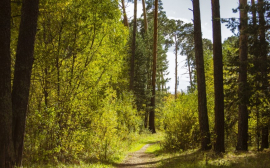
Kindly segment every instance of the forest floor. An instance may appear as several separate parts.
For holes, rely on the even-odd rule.
[[[163,141],[164,137],[164,133],[160,132],[156,134],[145,134],[138,139],[137,143],[136,143],[131,147],[130,151],[122,162],[114,165],[117,168],[155,168],[159,166],[160,164],[159,165],[160,158],[157,158],[154,152],[158,151],[161,147],[161,143],[159,142]]]
[[[138,151],[129,154],[124,161],[120,164],[113,166],[119,168],[270,168],[270,150],[268,149],[260,152],[253,150],[246,152],[237,152],[232,149],[222,155],[217,155],[212,151],[205,152],[197,149],[187,151],[183,152],[169,153],[162,151],[161,144],[157,143],[148,144],[144,146]]]
[[[226,153],[220,155],[216,155],[213,150],[207,151],[207,152],[196,149],[185,151],[179,151],[175,152],[171,151],[165,151],[162,146],[162,142],[164,139],[164,133],[153,134],[143,136],[138,139],[137,143],[133,144],[130,149],[125,158],[119,160],[119,162],[101,163],[83,163],[75,165],[70,165],[62,164],[55,166],[45,166],[39,165],[25,166],[28,168],[82,168],[270,168],[270,149],[262,151],[257,151],[251,148],[249,152],[236,152],[234,148],[227,149]]]
[[[158,161],[156,160],[155,155],[150,153],[146,153],[146,149],[153,144],[147,144],[140,149],[140,150],[129,154],[124,161],[124,162],[118,165],[117,168],[145,168],[145,167],[149,168],[153,168],[157,167],[157,165]]]
[[[162,143],[165,135],[162,133],[157,133],[159,134],[149,135],[141,139],[139,143],[140,145],[134,148],[134,150],[128,154],[121,164],[113,164],[113,167],[118,168],[270,168],[270,148],[263,151],[258,151],[252,148],[247,152],[238,152],[233,148],[228,149],[224,154],[218,155],[212,150],[206,152],[198,149],[193,149],[186,151],[167,151],[162,147]]]

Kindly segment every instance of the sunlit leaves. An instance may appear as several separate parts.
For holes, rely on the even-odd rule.
[[[117,1],[105,0],[42,0],[39,21],[39,29],[36,40],[35,63],[33,71],[28,123],[27,124],[26,147],[25,151],[35,157],[25,157],[34,162],[38,160],[45,161],[52,160],[58,162],[68,158],[71,161],[83,156],[86,157],[106,160],[113,156],[120,148],[117,143],[127,136],[128,138],[130,132],[138,130],[139,121],[134,108],[132,95],[124,90],[127,85],[127,80],[125,75],[126,65],[126,45],[128,34],[127,30],[121,22],[120,18],[121,14],[118,8]]]

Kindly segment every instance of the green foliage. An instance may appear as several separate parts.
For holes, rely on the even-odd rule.
[[[137,116],[137,112],[130,103],[132,98],[127,92],[121,99],[117,99],[114,92],[111,90],[107,90],[108,95],[102,101],[99,108],[95,111],[90,109],[80,109],[72,111],[66,111],[62,118],[62,124],[66,126],[61,128],[57,116],[59,112],[54,109],[47,109],[43,111],[36,111],[36,113],[29,115],[28,122],[28,127],[32,129],[27,130],[25,146],[26,159],[30,159],[31,162],[50,161],[72,162],[80,158],[80,159],[111,160],[122,152],[123,145],[118,142],[128,141],[132,142],[131,132],[137,132],[141,121]],[[82,110],[88,110],[86,111],[80,111]]]
[[[179,95],[176,101],[170,97],[167,98],[165,106],[162,110],[165,114],[164,126],[166,135],[164,145],[165,149],[172,150],[184,150],[198,147],[199,135],[199,125],[198,121],[197,102],[197,96],[195,93],[189,94],[184,94],[184,93]]]
[[[180,93],[177,100],[175,102],[171,97],[167,97],[165,101],[164,106],[159,109],[164,116],[163,120],[163,124],[166,135],[165,137],[164,148],[170,150],[177,151],[182,150],[193,149],[197,148],[200,141],[200,135],[198,119],[198,105],[197,90],[191,91],[190,89],[188,93]],[[207,104],[209,120],[210,130],[212,132],[214,132],[214,85],[213,70],[212,45],[211,41],[207,39],[203,39],[204,49],[205,76],[206,80],[207,100]],[[193,71],[194,75],[193,76],[195,79],[196,75],[196,71]],[[197,89],[195,83],[193,89]],[[184,52],[193,52],[192,50]],[[192,61],[191,57],[189,61]]]
[[[151,88],[151,80],[153,37],[153,0],[147,0],[147,15],[149,24],[148,33],[145,33],[143,20],[139,18],[136,41],[134,88],[134,93],[128,92],[130,39],[128,30],[121,22],[121,13],[119,9],[117,0],[40,0],[40,11],[35,48],[35,60],[32,72],[32,80],[25,136],[24,163],[29,164],[33,167],[46,163],[56,165],[60,167],[77,167],[73,164],[79,164],[83,167],[113,167],[98,162],[119,162],[127,151],[135,151],[148,143],[157,143],[148,149],[149,153],[159,154],[164,148],[168,151],[179,151],[198,148],[200,137],[198,118],[195,60],[194,55],[193,24],[185,24],[181,21],[169,20],[162,8],[162,4],[160,0],[159,15],[159,20],[156,93],[156,127],[165,132],[164,142],[159,143],[163,139],[163,135],[158,133],[151,137],[144,128],[145,117],[150,108]],[[238,85],[237,81],[239,69],[237,37],[229,37],[223,45],[225,108],[225,123],[226,147],[236,146],[237,124],[237,107],[239,99],[237,95]],[[259,139],[260,128],[269,122],[269,102],[266,91],[262,91],[262,83],[256,81],[261,79],[258,73],[259,62],[256,53],[256,45],[250,38],[250,56],[249,65],[249,87],[246,92],[249,98],[249,126],[250,144],[258,143]],[[178,44],[177,48],[181,50],[181,54],[187,56],[187,64],[189,71],[191,88],[185,93],[180,93],[176,102],[171,96],[167,96],[166,79],[168,64],[166,53],[172,42],[168,35],[177,37]],[[214,133],[214,94],[212,44],[210,40],[203,39],[204,55],[208,110],[210,131]],[[21,3],[12,3],[12,31],[11,54],[13,59],[15,53],[20,17],[16,17],[21,7]],[[206,155],[192,151],[194,153],[185,153],[179,158],[188,157],[188,163],[174,164],[183,167],[206,167]],[[216,166],[222,162],[214,160],[212,166]],[[69,162],[72,166],[62,165]],[[169,27],[174,27],[171,33]],[[165,160],[163,166],[168,166]]]
[[[267,94],[263,88],[262,80],[260,71],[258,72],[261,61],[258,57],[258,52],[255,45],[259,45],[250,39],[250,44],[248,60],[248,85],[245,92],[246,96],[242,98],[247,102],[248,106],[249,114],[249,129],[248,133],[250,137],[249,140],[249,144],[258,146],[260,139],[261,129],[264,124],[268,122],[268,117],[265,116],[269,107],[268,106],[268,101]],[[239,102],[238,91],[238,87],[239,87],[237,82],[238,78],[239,66],[238,54],[239,48],[239,44],[238,37],[233,36],[225,40],[223,45],[224,67],[224,77],[225,107],[225,121],[226,143],[227,147],[236,146],[237,127],[238,117],[238,108]]]
[[[154,27],[153,13],[148,13],[148,23],[149,21],[148,33],[145,32],[144,27],[144,22],[142,18],[138,19],[138,31],[136,34],[135,64],[134,67],[134,98],[135,96],[137,110],[140,111],[141,116],[144,117],[149,115],[148,111],[152,108],[150,105],[150,101],[152,96],[151,93],[152,88],[151,84],[152,80],[153,46],[153,37]],[[169,79],[165,78],[167,73],[168,63],[166,54],[168,49],[165,45],[165,36],[163,33],[165,27],[163,23],[167,18],[165,13],[160,12],[158,20],[160,26],[158,30],[157,68],[156,77],[156,106],[162,105],[162,101],[167,92],[167,88],[165,87],[166,83]],[[132,36],[130,32],[129,46],[131,45]],[[132,22],[130,26],[132,29],[134,23]],[[155,127],[160,128],[158,123],[157,123]],[[129,51],[131,54],[131,46]],[[158,115],[156,115],[156,116],[158,120]],[[147,122],[147,119],[144,121]],[[147,123],[144,124],[147,126]]]
[[[226,138],[225,142],[226,146],[236,146],[237,141],[236,143],[237,130],[238,110],[238,92],[237,94],[238,86],[237,82],[238,78],[238,70],[239,64],[238,57],[239,59],[238,46],[238,37],[234,36],[232,36],[225,40],[223,44],[223,52],[224,72],[224,76],[223,74],[224,82],[224,103],[225,107],[224,111],[225,117],[225,124],[224,128],[225,130]]]
[[[75,164],[80,160],[87,163],[95,161],[116,161],[121,159],[121,154],[126,152],[139,135],[139,132],[143,132],[143,118],[145,111],[149,110],[150,91],[151,71],[151,47],[152,35],[148,34],[138,33],[136,54],[135,81],[136,88],[133,94],[128,91],[129,48],[128,43],[129,34],[128,30],[121,22],[121,13],[116,0],[84,0],[80,1],[74,0],[40,0],[40,10],[34,55],[35,61],[33,66],[25,138],[24,161],[25,165],[57,164],[66,163]],[[157,99],[162,99],[166,90],[164,86],[167,79],[163,79],[167,68],[166,54],[167,48],[163,50],[164,37],[160,34],[159,39],[157,78],[158,93]],[[13,34],[17,34],[19,18],[14,17],[13,21]],[[15,16],[21,4],[13,4],[13,12]],[[149,25],[149,32],[153,32],[153,27]],[[149,18],[150,23],[154,22]],[[163,117],[159,112],[158,116]]]
[[[142,125],[142,120],[136,109],[132,93],[126,91],[128,81],[126,72],[127,68],[126,59],[127,55],[126,50],[126,46],[128,31],[120,21],[120,12],[117,5],[117,1],[106,0],[98,1],[94,0],[88,1],[78,1],[74,0],[64,1],[45,0],[41,2],[41,10],[39,20],[39,31],[36,38],[35,62],[32,75],[32,83],[29,104],[29,109],[26,128],[24,158],[25,162],[37,163],[52,162],[56,163],[60,162],[71,163],[76,162],[81,159],[87,162],[93,160],[111,160],[119,158],[119,153],[123,152],[124,146],[118,142],[132,141],[132,134],[138,132]]]

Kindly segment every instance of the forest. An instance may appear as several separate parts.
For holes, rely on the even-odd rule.
[[[220,18],[220,0],[211,0],[213,39],[202,38],[202,28],[200,10],[200,4],[207,1],[191,0],[193,17],[192,23],[168,18],[164,9],[162,0],[121,0],[0,0],[0,7],[0,168],[14,168],[18,167],[34,168],[38,167],[45,168],[55,167],[64,168],[86,168],[90,167],[103,168],[163,167],[169,168],[264,167],[270,167],[269,131],[270,121],[270,52],[269,48],[270,38],[270,2],[266,0],[239,0],[239,4],[231,11],[239,14],[239,18]],[[184,55],[189,78],[189,85],[186,91],[178,90],[178,58]],[[168,68],[169,64],[167,54],[172,47],[175,55],[175,72],[169,72]],[[225,24],[234,34],[223,41],[221,35],[221,24]],[[175,92],[169,90],[167,73],[175,74]],[[132,16],[128,16],[127,5],[133,6]],[[142,5],[142,15],[138,16],[138,4]]]

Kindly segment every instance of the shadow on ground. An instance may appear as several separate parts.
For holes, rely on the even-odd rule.
[[[176,154],[165,159],[160,159],[160,165],[156,168],[218,168],[216,167],[231,168],[270,168],[270,150],[268,150],[261,152],[252,151],[239,153],[232,152],[226,153],[222,155],[217,155],[213,152],[212,151],[208,152],[203,152],[198,150],[196,151],[187,153],[187,152],[178,155]]]
[[[154,161],[152,162],[145,162],[141,163],[127,164],[114,164],[115,167],[122,168],[134,168],[132,167],[137,168],[151,167],[156,164],[160,162],[158,161]]]
[[[222,155],[216,155],[213,151],[205,152],[198,150],[192,150],[194,151],[189,151],[181,153],[173,153],[161,151],[157,151],[153,156],[151,160],[138,163],[122,163],[106,162],[102,162],[102,163],[110,165],[114,167],[121,168],[146,168],[144,167],[151,168],[270,168],[270,150],[266,150],[261,152],[253,151],[237,153],[238,152],[227,152]]]

